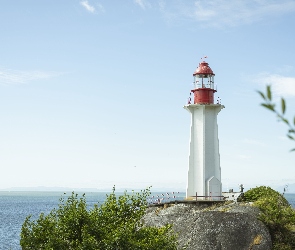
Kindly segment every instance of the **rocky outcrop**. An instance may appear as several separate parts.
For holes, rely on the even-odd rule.
[[[272,248],[270,235],[266,226],[260,221],[257,218],[259,210],[249,204],[232,203],[225,205],[219,205],[185,204],[165,205],[161,207],[149,207],[144,218],[144,223],[149,226],[162,226],[166,224],[172,224],[174,230],[178,233],[179,249],[186,247],[187,250],[267,250]]]

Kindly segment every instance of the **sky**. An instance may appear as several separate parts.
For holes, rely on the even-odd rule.
[[[219,141],[223,189],[234,188],[243,183],[246,189],[262,185],[274,187],[295,183],[295,153],[290,152],[295,143],[286,137],[287,127],[276,118],[274,114],[259,106],[262,101],[256,90],[265,91],[265,86],[271,84],[275,101],[279,102],[281,96],[285,97],[287,105],[287,118],[293,119],[295,112],[295,32],[295,0],[210,0],[206,1],[154,0],[70,0],[56,1],[16,0],[2,1],[0,11],[0,189],[36,187],[111,190],[114,184],[119,189],[139,189],[152,186],[152,190],[164,190],[185,191],[187,178],[190,128],[190,114],[182,108],[187,103],[193,80],[192,75],[204,55],[214,73],[218,91],[215,95],[225,107],[218,115]]]

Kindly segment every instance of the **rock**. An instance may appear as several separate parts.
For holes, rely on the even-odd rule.
[[[217,206],[207,206],[187,204],[182,204],[172,205],[168,207],[152,207],[148,209],[144,219],[144,223],[149,226],[162,226],[166,224],[172,224],[174,229],[178,234],[179,250],[186,246],[186,250],[267,250],[272,248],[271,238],[268,229],[262,222],[256,218],[259,213],[258,209],[248,204],[230,203],[232,204]]]

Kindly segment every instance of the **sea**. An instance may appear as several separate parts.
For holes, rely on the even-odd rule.
[[[42,192],[32,191],[28,192],[22,191],[23,192],[13,191],[0,191],[0,250],[20,250],[21,248],[19,243],[20,239],[20,234],[22,225],[25,219],[28,215],[32,215],[32,219],[37,219],[41,213],[47,214],[54,208],[58,208],[59,201],[62,197],[66,198],[71,195],[71,192],[63,193],[65,192]],[[168,193],[158,192],[152,194],[148,202],[152,202],[162,198],[162,201],[169,200],[181,200],[185,197],[185,193]],[[89,209],[98,203],[103,203],[108,193],[102,192],[86,192],[85,195]],[[284,195],[291,205],[295,208],[295,194],[290,194],[288,193]],[[116,192],[117,196],[121,194]]]

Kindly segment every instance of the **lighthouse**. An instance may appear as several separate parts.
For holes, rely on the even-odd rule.
[[[214,81],[214,77],[215,75],[207,62],[202,61],[193,74],[194,82],[194,89],[190,91],[193,96],[193,100],[190,99],[188,104],[183,107],[191,114],[190,144],[189,151],[189,164],[187,184],[186,195],[186,199],[197,195],[196,199],[200,200],[205,199],[219,200],[222,193],[221,173],[218,134],[217,115],[224,107],[219,100],[214,104],[214,95],[217,90]]]

